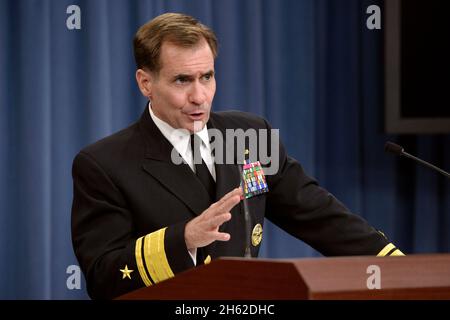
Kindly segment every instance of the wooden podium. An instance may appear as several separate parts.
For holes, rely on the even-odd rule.
[[[133,300],[137,299],[146,300],[284,300],[311,299],[450,299],[450,254],[437,254],[433,255],[411,255],[403,257],[366,257],[313,258],[290,260],[277,260],[226,258],[215,260],[208,265],[204,265],[179,274],[175,277],[150,287],[140,289],[122,296],[118,299]],[[378,266],[380,273],[380,289],[368,289],[368,279]]]

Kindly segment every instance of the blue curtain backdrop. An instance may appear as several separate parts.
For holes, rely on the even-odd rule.
[[[132,37],[139,26],[155,16],[168,11],[182,12],[193,15],[215,30],[220,42],[220,54],[217,60],[217,93],[214,104],[215,110],[240,109],[264,116],[279,130],[288,150],[304,167],[353,211],[363,216],[384,232],[407,253],[450,252],[450,185],[443,178],[406,160],[383,154],[383,144],[388,139],[400,142],[411,152],[449,170],[450,160],[449,135],[407,136],[391,136],[383,133],[383,33],[378,30],[372,31],[365,28],[367,6],[382,2],[358,0],[231,0],[149,1],[1,0],[0,5],[0,229],[0,298],[13,299],[72,299],[87,298],[83,282],[80,290],[68,290],[66,283],[68,266],[77,264],[72,250],[70,236],[70,212],[72,197],[71,165],[73,157],[82,147],[126,126],[138,118],[146,101],[141,97],[134,80],[135,67],[132,56]],[[315,251],[271,225],[266,225],[261,256],[274,258],[317,256]],[[66,29],[67,6],[77,4],[81,10],[81,30]]]

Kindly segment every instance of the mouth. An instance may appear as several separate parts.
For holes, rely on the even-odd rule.
[[[205,115],[205,112],[201,111],[198,111],[194,112],[188,113],[188,117],[192,120],[194,121],[198,121],[203,119]]]

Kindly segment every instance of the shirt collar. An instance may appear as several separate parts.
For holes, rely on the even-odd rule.
[[[190,137],[191,133],[185,129],[176,129],[174,128],[166,122],[160,119],[156,116],[152,110],[150,101],[149,103],[149,112],[151,117],[155,124],[164,136],[175,148],[180,154],[186,154],[188,148],[190,148]],[[207,125],[205,125],[202,130],[196,133],[201,139],[204,144],[209,151],[210,147],[209,137],[207,129]]]
[[[209,136],[207,129],[207,125],[205,125],[202,130],[196,133],[201,139],[208,150],[210,149],[210,145]]]

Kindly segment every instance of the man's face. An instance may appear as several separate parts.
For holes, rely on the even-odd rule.
[[[162,67],[158,74],[152,73],[150,78],[149,89],[151,100],[152,109],[156,116],[169,124],[174,128],[179,129],[186,129],[192,132],[196,132],[202,129],[209,119],[212,101],[214,97],[216,86],[214,75],[214,58],[211,50],[205,39],[193,48],[184,48],[169,42],[164,42],[161,48],[160,59]]]

